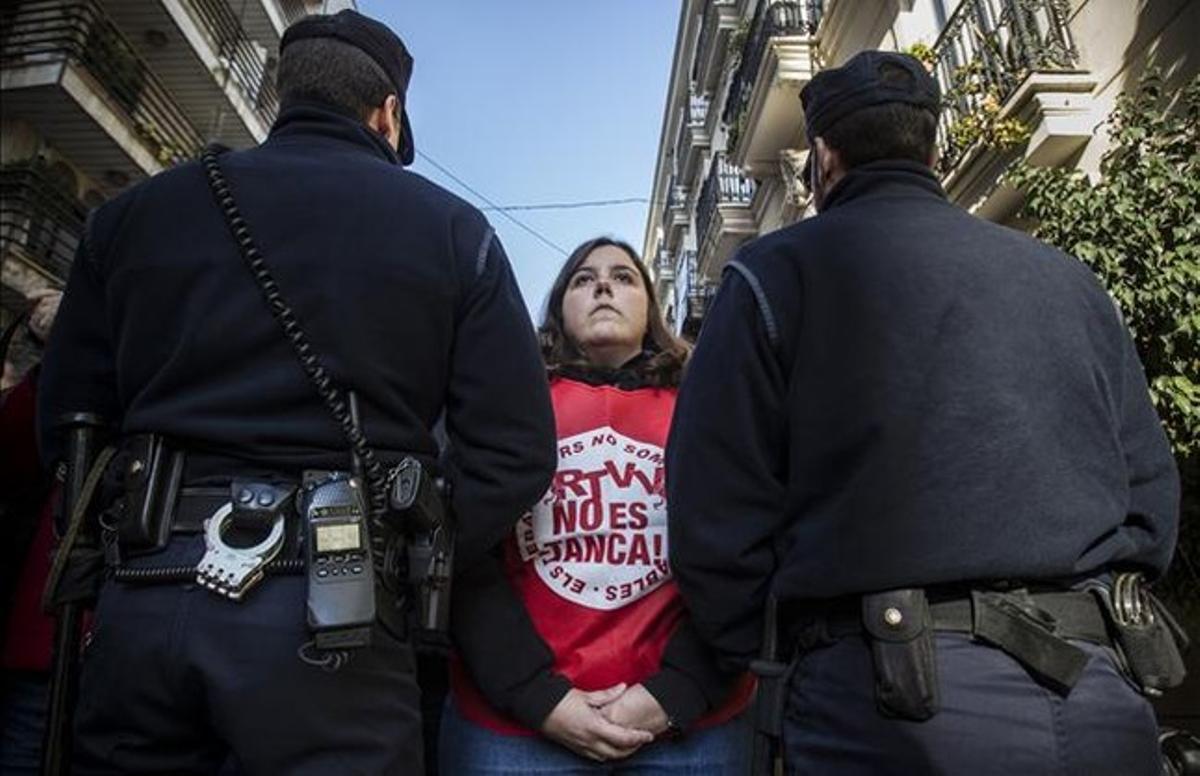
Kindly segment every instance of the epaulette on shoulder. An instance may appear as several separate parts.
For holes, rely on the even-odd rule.
[[[744,280],[754,296],[767,336],[773,350],[778,354],[781,346],[781,338],[777,318],[771,306],[770,301],[759,278],[748,266],[738,259],[733,259],[728,262],[724,270],[736,272]]]

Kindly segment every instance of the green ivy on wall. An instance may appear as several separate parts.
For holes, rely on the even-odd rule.
[[[1079,258],[1095,271],[1119,305],[1135,339],[1149,381],[1152,397],[1173,446],[1184,482],[1183,524],[1180,547],[1168,585],[1179,599],[1200,607],[1200,76],[1181,89],[1170,93],[1157,72],[1145,76],[1136,89],[1120,97],[1107,125],[1111,146],[1101,160],[1099,181],[1094,182],[1078,171],[1033,167],[1021,162],[1008,171],[1007,182],[1025,195],[1021,216],[1035,221],[1034,235]]]

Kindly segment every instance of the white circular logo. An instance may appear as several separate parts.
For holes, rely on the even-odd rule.
[[[558,595],[580,605],[599,610],[615,610],[648,594],[669,579],[663,449],[628,437],[606,426],[559,440],[559,466],[549,491],[516,526],[516,537],[522,560],[532,563],[541,580]]]

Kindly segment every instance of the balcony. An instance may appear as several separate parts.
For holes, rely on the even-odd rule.
[[[690,193],[687,187],[678,184],[674,178],[669,182],[666,221],[666,239],[665,244],[668,251],[676,251],[679,247],[690,223],[689,198]]]
[[[773,174],[778,163],[778,153],[785,148],[806,146],[803,130],[803,114],[798,95],[815,73],[816,32],[820,23],[823,5],[821,0],[788,1],[780,0],[765,0],[758,7],[742,51],[738,68],[730,84],[722,120],[731,127],[727,146],[732,162],[760,178]]]
[[[271,0],[103,0],[113,20],[138,47],[139,53],[177,98],[181,108],[205,137],[234,147],[244,147],[262,141],[273,122],[279,104],[273,78],[279,37],[271,20],[265,19],[263,9]]]
[[[286,27],[309,14],[306,4],[303,0],[279,0],[279,6],[283,14]],[[263,0],[264,4],[271,2],[273,0]]]
[[[715,293],[715,285],[699,275],[696,254],[692,251],[684,251],[679,254],[675,275],[676,279],[674,291],[675,332],[692,340],[697,336],[702,320]]]
[[[670,253],[661,246],[656,255],[652,264],[656,281],[669,282],[674,281],[675,271],[675,266]]]
[[[700,92],[712,93],[719,81],[727,58],[730,36],[737,27],[740,19],[737,0],[711,0],[707,5],[698,39],[693,66],[692,81]]]
[[[1050,166],[1062,163],[1091,138],[1093,123],[1090,94],[1097,83],[1082,68],[1067,25],[1069,9],[1063,0],[962,0],[934,46],[934,73],[943,92],[943,107],[937,128],[938,170],[951,199],[988,218],[1003,218],[1016,204],[1016,195],[995,182],[1010,161],[1020,155],[1033,164]]]
[[[0,83],[6,111],[30,121],[45,138],[111,195],[129,182],[198,155],[204,141],[170,93],[124,35],[92,0],[26,0],[5,11],[6,28],[0,55]]]
[[[258,0],[258,2],[239,3],[238,8],[242,16],[242,24],[250,38],[258,40],[269,40],[274,44],[271,51],[276,51],[283,33],[290,24],[308,14],[308,10],[303,2],[289,2],[289,0]]]
[[[268,130],[277,114],[279,101],[274,82],[274,72],[268,72],[268,58],[275,51],[250,38],[227,0],[187,0],[187,4],[209,36],[217,56],[223,67],[222,77],[235,86],[263,128]],[[277,47],[277,41],[270,41]]]
[[[709,174],[700,191],[696,207],[696,228],[699,271],[714,276],[739,244],[757,233],[757,226],[751,209],[756,183],[728,161],[723,153],[718,153],[713,159]]]
[[[675,274],[673,309],[675,311],[674,332],[679,335],[682,331],[682,325],[687,317],[687,294],[691,283],[695,258],[693,251],[681,251],[678,256]]]
[[[674,291],[675,269],[671,255],[661,243],[650,263],[649,261],[655,295],[658,300],[665,316],[674,321]]]
[[[0,167],[0,254],[3,258],[4,285],[26,292],[45,286],[47,280],[59,285],[65,282],[76,249],[83,232],[87,210],[65,186],[57,183],[41,168],[28,163]]]
[[[676,145],[676,159],[678,160],[681,180],[688,182],[694,181],[704,150],[708,148],[711,142],[711,137],[706,124],[709,111],[709,98],[703,95],[690,94],[685,114],[681,117],[679,134]]]
[[[816,36],[819,42],[820,58],[824,67],[838,67],[855,54],[865,49],[888,48],[887,41],[895,28],[899,14],[913,11],[916,0],[823,0],[823,10]],[[957,0],[944,0],[943,4],[947,7],[953,6]]]

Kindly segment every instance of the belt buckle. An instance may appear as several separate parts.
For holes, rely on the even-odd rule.
[[[263,577],[266,565],[276,558],[284,543],[284,514],[276,514],[266,537],[255,545],[246,547],[234,547],[224,542],[224,534],[230,524],[234,509],[232,502],[228,502],[216,510],[204,523],[206,552],[196,567],[196,582],[220,596],[239,602]]]

